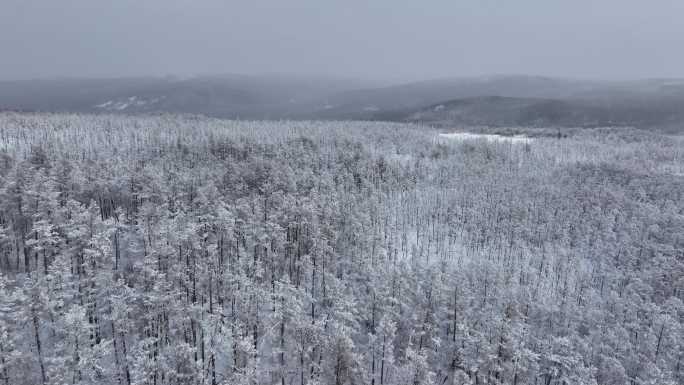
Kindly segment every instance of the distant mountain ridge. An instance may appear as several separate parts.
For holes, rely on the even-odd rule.
[[[11,81],[0,82],[0,109],[9,110],[67,112],[100,112],[133,114],[158,112],[191,113],[218,117],[259,119],[280,118],[307,113],[313,109],[312,105],[324,99],[327,95],[360,87],[366,83],[345,79],[311,78],[271,75],[259,76],[237,75],[215,75],[186,78],[160,77],[105,79],[66,79]]]
[[[684,98],[632,99],[555,99],[489,96],[451,100],[420,108],[385,112],[376,114],[373,119],[382,120],[403,121],[423,123],[440,126],[489,126],[576,127],[629,126],[644,128],[655,128],[666,131],[681,132],[684,127]]]
[[[67,79],[10,81],[0,82],[0,110],[100,113],[145,114],[162,112],[200,114],[224,118],[257,119],[335,119],[408,121],[448,125],[547,125],[570,126],[624,125],[684,132],[684,79],[653,79],[616,82],[564,79],[536,76],[503,75],[486,77],[440,79],[380,87],[369,82],[332,78],[279,75],[214,75],[185,78],[161,77],[106,79]]]

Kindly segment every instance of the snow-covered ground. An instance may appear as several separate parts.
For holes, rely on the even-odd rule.
[[[146,98],[135,96],[131,96],[118,100],[110,100],[100,104],[95,105],[94,107],[111,111],[122,111],[128,109],[132,107],[141,107],[153,105],[160,101],[162,99],[166,97],[164,96],[146,99]]]
[[[520,144],[531,143],[533,139],[522,135],[508,136],[499,135],[493,134],[481,134],[462,132],[454,132],[452,133],[445,133],[439,134],[439,138],[451,139],[460,141],[473,140],[479,140],[483,139],[492,142],[508,142],[516,144]]]
[[[380,111],[380,108],[374,105],[370,105],[363,108],[363,111],[368,112],[376,112]]]

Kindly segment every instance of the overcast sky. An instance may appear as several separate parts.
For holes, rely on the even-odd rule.
[[[186,75],[216,73],[287,73],[348,76],[371,79],[404,80],[495,74],[520,74],[619,79],[654,77],[684,77],[684,0],[289,0],[0,0],[0,79],[11,79],[74,76]]]

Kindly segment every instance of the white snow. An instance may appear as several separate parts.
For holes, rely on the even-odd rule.
[[[110,101],[105,102],[101,104],[95,105],[96,108],[106,108],[113,104],[113,101],[110,100]]]
[[[151,105],[156,104],[167,96],[163,96],[152,98],[147,98],[136,96],[130,96],[117,100],[110,100],[100,104],[95,105],[94,107],[104,109],[111,111],[120,111],[125,110],[131,107],[139,107]]]
[[[452,133],[443,133],[438,135],[442,138],[457,140],[457,141],[476,140],[485,140],[489,142],[507,142],[515,144],[522,144],[531,143],[534,139],[521,135],[507,136],[492,134],[480,134],[464,132],[454,132]]]

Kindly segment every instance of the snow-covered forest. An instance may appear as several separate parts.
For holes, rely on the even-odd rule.
[[[677,385],[684,382],[684,139],[631,129],[576,129],[567,137],[548,135],[522,141],[454,139],[428,127],[378,122],[240,122],[176,116],[141,117],[0,113],[0,385],[132,384],[393,385],[408,384]]]

